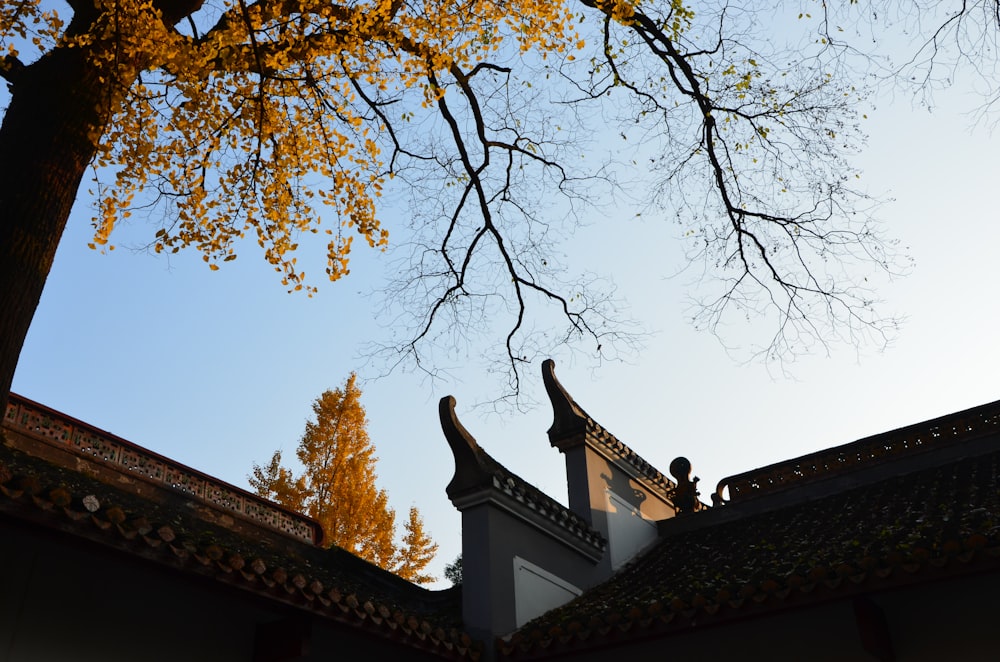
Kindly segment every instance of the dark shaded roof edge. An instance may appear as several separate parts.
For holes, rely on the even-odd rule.
[[[612,614],[604,614],[591,618],[590,622],[579,628],[554,627],[543,633],[519,631],[507,639],[497,638],[494,643],[498,656],[504,659],[521,660],[573,658],[583,651],[590,653],[682,635],[695,629],[711,629],[737,622],[757,620],[797,609],[879,593],[904,590],[916,585],[940,582],[995,572],[1000,568],[1000,548],[968,549],[945,561],[924,566],[901,566],[880,574],[863,572],[853,575],[834,575],[829,578],[807,582],[795,587],[774,587],[764,582],[756,586],[746,585],[746,595],[736,595],[726,603],[676,600],[669,603],[652,603],[625,618],[617,618]]]
[[[758,512],[738,521],[716,521],[717,526],[673,532],[648,554],[624,567],[614,578],[528,624],[507,641],[496,642],[501,654],[513,659],[549,658],[661,637],[729,621],[870,593],[876,593],[1000,570],[1000,527],[996,524],[1000,506],[997,478],[1000,473],[1000,439],[992,438],[991,452],[943,459],[918,472],[894,476],[816,499],[808,496],[773,513]],[[801,537],[787,535],[790,527],[815,531],[829,555],[785,556],[797,546],[784,544]],[[835,516],[842,513],[867,529],[847,526]],[[652,586],[639,600],[628,588]],[[778,532],[777,547],[761,543]],[[757,566],[745,565],[748,558],[763,559]]]
[[[873,435],[851,442],[774,463],[724,478],[717,485],[713,500],[719,503],[736,502],[769,494],[846,473],[897,461],[903,457],[921,454],[945,446],[964,443],[1000,431],[1000,400]],[[723,499],[722,492],[728,487],[730,491],[729,499]]]
[[[246,556],[225,543],[199,541],[186,533],[182,524],[148,520],[139,513],[128,515],[116,506],[98,502],[89,508],[83,498],[95,492],[88,485],[99,486],[98,493],[120,492],[113,486],[36,458],[29,459],[34,469],[26,473],[14,472],[0,455],[0,521],[7,518],[19,523],[167,567],[198,577],[213,579],[244,591],[302,609],[358,629],[451,659],[477,659],[479,654],[470,636],[454,627],[447,631],[427,620],[427,616],[401,608],[391,608],[378,598],[333,582],[327,576],[325,583],[317,577],[316,570],[265,560],[263,556]],[[391,574],[339,549],[325,550],[291,539],[285,539],[289,545],[297,545],[313,554],[334,554],[339,562],[352,561],[368,566],[367,570]],[[75,476],[75,485],[85,487],[81,492],[70,491],[64,480],[45,477],[45,465]],[[446,590],[425,600],[427,606],[446,599]],[[365,584],[363,574],[352,577],[356,583]],[[198,528],[222,528],[203,522]],[[416,591],[429,592],[422,587],[406,585]]]

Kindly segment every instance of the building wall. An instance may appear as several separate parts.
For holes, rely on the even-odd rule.
[[[463,545],[463,618],[469,633],[489,641],[495,633],[501,635],[511,632],[528,620],[561,603],[552,603],[554,595],[562,594],[568,598],[599,581],[595,568],[595,561],[572,549],[559,539],[490,502],[486,502],[462,510]]]
[[[569,507],[587,521],[608,540],[608,551],[602,562],[602,571],[608,576],[657,539],[656,521],[674,517],[674,508],[620,466],[586,445],[580,445],[565,451]]]

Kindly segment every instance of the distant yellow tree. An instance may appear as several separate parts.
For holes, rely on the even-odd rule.
[[[418,584],[434,580],[421,572],[431,560],[437,547],[424,532],[418,510],[412,507],[402,546],[395,544],[395,512],[388,504],[387,492],[376,487],[375,448],[368,435],[366,411],[360,401],[361,393],[352,372],[343,388],[325,391],[313,404],[314,420],[309,421],[295,453],[304,470],[300,476],[281,464],[281,451],[276,451],[267,466],[253,465],[248,481],[257,494],[315,518],[324,527],[324,545],[340,547]]]
[[[423,522],[416,507],[410,507],[409,518],[405,526],[406,533],[403,538],[403,544],[398,553],[395,570],[398,575],[415,583],[421,584],[433,581],[434,577],[421,573],[434,557],[439,546],[426,533],[423,528]]]

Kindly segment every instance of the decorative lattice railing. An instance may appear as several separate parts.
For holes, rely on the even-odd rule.
[[[116,470],[138,476],[150,482],[182,492],[217,508],[237,513],[247,519],[311,544],[317,544],[322,538],[320,525],[310,518],[285,509],[252,493],[216,479],[106,432],[27,399],[12,393],[3,420],[3,426],[14,432],[46,440],[65,447],[83,456],[113,465]]]
[[[717,503],[725,503],[771,493],[802,484],[891,462],[903,456],[1000,433],[1000,401],[866,438],[851,443],[771,465],[726,478],[719,482],[713,500]],[[729,498],[723,498],[723,492],[728,488]]]

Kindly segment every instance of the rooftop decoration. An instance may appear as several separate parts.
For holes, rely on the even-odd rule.
[[[678,514],[692,513],[702,509],[702,505],[698,498],[700,493],[697,489],[697,484],[700,480],[697,476],[691,479],[691,463],[686,457],[677,457],[671,463],[669,469],[677,482],[674,492],[673,503],[677,510]]]
[[[928,468],[847,489],[816,499],[802,495],[784,508],[731,518],[731,508],[715,508],[683,522],[699,521],[700,527],[671,527],[657,546],[604,584],[521,628],[512,638],[497,642],[500,659],[547,659],[617,645],[706,628],[725,636],[722,624],[839,600],[849,601],[924,584],[938,586],[957,577],[972,576],[983,582],[1000,568],[1000,439],[995,434],[990,443],[965,457],[932,463]],[[954,604],[930,604],[932,612],[956,609]]]

